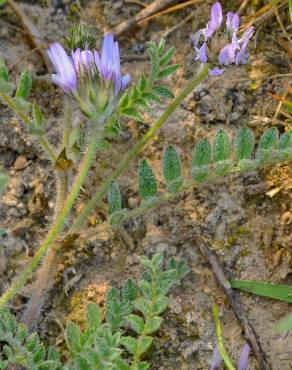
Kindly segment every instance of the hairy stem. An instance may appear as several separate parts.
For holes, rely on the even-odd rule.
[[[28,128],[32,123],[32,119],[28,116],[17,107],[13,99],[7,95],[0,93],[0,97],[4,103],[5,104],[24,122],[27,126]],[[44,136],[40,136],[39,139],[41,145],[45,153],[47,154],[51,161],[55,163],[58,157],[56,152],[55,151]]]
[[[81,188],[86,178],[91,165],[97,150],[98,144],[97,136],[98,134],[98,123],[95,123],[88,147],[79,168],[77,176],[73,184],[71,191],[68,196],[61,211],[58,215],[47,236],[34,256],[29,264],[25,269],[15,280],[7,291],[0,297],[0,307],[5,305],[24,285],[38,266],[50,246],[54,241],[57,235],[61,230],[73,206]],[[103,123],[105,116],[99,117]]]
[[[54,274],[54,266],[56,263],[56,257],[58,250],[58,245],[54,244],[48,251],[45,257],[42,265],[37,274],[37,279],[33,286],[32,293],[30,299],[26,308],[22,316],[21,320],[27,327],[30,332],[36,329],[36,326],[42,310],[47,294],[51,288],[53,283]]]
[[[125,156],[118,167],[104,183],[87,204],[84,209],[76,219],[69,231],[70,233],[74,232],[80,228],[91,213],[102,200],[107,193],[110,184],[126,171],[130,164],[149,141],[154,137],[157,132],[181,103],[193,90],[197,86],[205,79],[208,74],[209,67],[207,64],[202,71],[192,80],[187,85],[174,100],[170,103],[165,111],[161,116],[142,138]]]

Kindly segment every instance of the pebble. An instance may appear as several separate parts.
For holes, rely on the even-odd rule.
[[[22,155],[21,155],[17,157],[14,163],[14,169],[16,170],[20,170],[24,169],[27,165],[28,161],[26,157]]]
[[[129,197],[128,200],[128,206],[132,209],[137,207],[138,206],[138,202],[136,198],[132,197]]]

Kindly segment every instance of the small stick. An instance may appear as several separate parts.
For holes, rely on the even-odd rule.
[[[242,308],[242,304],[236,293],[231,289],[229,282],[224,273],[223,269],[217,256],[215,252],[209,247],[208,243],[199,237],[197,237],[198,245],[200,250],[202,254],[207,260],[211,266],[213,272],[218,284],[221,288],[226,296],[231,307],[234,312],[237,319],[242,329],[244,335],[247,341],[251,345],[256,359],[258,363],[261,370],[271,370],[265,353],[261,346],[259,341],[258,336],[249,321],[247,316]]]
[[[47,70],[50,70],[50,63],[46,54],[44,50],[43,51],[44,46],[45,45],[41,42],[42,38],[38,29],[37,28],[30,19],[24,12],[20,6],[15,2],[12,0],[8,0],[8,4],[13,11],[19,18],[24,28],[27,33],[29,39],[32,46],[37,49],[39,53],[43,60],[45,66],[46,66]]]
[[[121,23],[112,29],[111,33],[112,33],[116,36],[120,35],[126,31],[137,25],[137,23],[152,15],[157,12],[158,12],[166,7],[175,3],[175,0],[154,0],[152,3],[143,9],[134,16],[131,18]]]

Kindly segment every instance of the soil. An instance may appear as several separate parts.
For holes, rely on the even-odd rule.
[[[152,256],[155,252],[164,252],[166,261],[173,257],[186,260],[192,271],[171,291],[170,305],[149,357],[152,363],[151,369],[208,369],[216,342],[212,314],[212,304],[217,303],[220,307],[225,343],[233,358],[238,359],[244,340],[240,327],[223,294],[216,284],[213,274],[194,241],[201,225],[208,230],[211,242],[221,261],[228,278],[266,281],[276,283],[291,284],[292,218],[291,169],[288,164],[227,177],[179,196],[175,200],[125,224],[120,230],[104,229],[103,224],[106,218],[106,203],[96,210],[82,230],[82,234],[61,265],[56,266],[58,279],[45,307],[39,333],[46,343],[64,347],[64,337],[60,328],[70,319],[82,324],[84,320],[84,308],[87,301],[103,302],[106,290],[112,286],[118,286],[129,276],[137,278],[141,272],[138,257],[142,255]],[[240,126],[247,125],[253,128],[257,139],[268,126],[276,125],[281,133],[288,127],[288,120],[281,112],[275,115],[278,105],[267,93],[282,95],[287,92],[289,81],[280,75],[291,72],[291,46],[283,33],[275,16],[271,15],[258,26],[251,50],[250,62],[245,66],[228,68],[222,78],[209,78],[194,91],[164,126],[157,137],[144,151],[139,159],[147,158],[161,180],[161,159],[164,148],[171,142],[182,157],[186,178],[189,174],[190,157],[195,143],[201,138],[206,137],[212,140],[219,129],[224,128],[232,138]],[[0,291],[4,290],[29,261],[45,235],[52,219],[55,197],[55,181],[50,163],[33,137],[29,136],[9,111],[1,105],[0,126],[0,163],[7,171],[10,177],[9,187],[1,198],[0,217],[1,232],[0,259]],[[15,80],[24,68],[33,73],[32,99],[36,98],[43,108],[47,119],[45,128],[52,143],[59,145],[62,130],[63,94],[54,87],[38,53],[33,51],[16,15],[7,7],[0,10],[0,53],[7,63]],[[142,7],[127,0],[98,0],[74,2],[57,0],[18,2],[41,32],[45,44],[55,41],[63,42],[67,24],[81,18],[92,24],[98,36],[137,13]],[[167,35],[167,43],[176,47],[175,62],[184,64],[175,77],[167,81],[176,93],[193,74],[198,66],[195,62],[190,36],[208,20],[210,2],[204,2],[157,18],[153,21],[120,36],[121,55],[140,56],[145,54],[145,41],[157,40],[195,10],[194,17]],[[274,323],[292,310],[288,304],[238,292],[245,310],[274,369],[288,370],[292,368],[292,335],[277,333]],[[130,122],[124,125],[122,135],[113,143],[109,153],[99,153],[90,176],[83,189],[77,208],[81,206],[119,162],[121,155],[126,152],[163,110],[154,105],[151,115],[145,115],[145,125]],[[132,207],[140,202],[136,178],[138,159],[119,180],[125,207]],[[149,67],[146,60],[123,62],[123,70],[130,73],[133,81]],[[12,302],[13,311],[19,313],[27,299],[32,285],[28,285]],[[291,36],[291,24],[288,17],[288,8],[284,7],[279,13]],[[238,9],[240,1],[223,1],[224,10]],[[248,369],[259,369],[252,355]],[[249,5],[243,12],[250,15],[253,9]]]

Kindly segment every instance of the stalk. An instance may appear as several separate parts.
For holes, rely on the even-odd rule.
[[[157,132],[186,97],[192,92],[194,88],[202,82],[208,74],[209,67],[207,64],[200,73],[198,73],[194,79],[190,81],[187,85],[174,100],[170,103],[165,111],[161,116],[142,138],[126,155],[118,167],[104,183],[87,204],[84,209],[76,219],[69,231],[70,234],[77,231],[83,224],[87,218],[95,208],[102,200],[107,193],[110,184],[118,178],[122,174],[123,174],[133,160],[150,140],[154,137]]]
[[[61,230],[72,208],[82,186],[85,180],[97,150],[98,144],[97,135],[98,137],[98,128],[99,124],[95,123],[89,144],[86,152],[80,165],[77,176],[75,180],[70,193],[67,198],[61,211],[58,215],[47,236],[25,270],[18,276],[7,291],[0,297],[0,307],[6,305],[9,300],[22,288],[35,270],[41,261],[50,246],[54,241],[57,235]],[[102,122],[106,117],[101,117]]]

